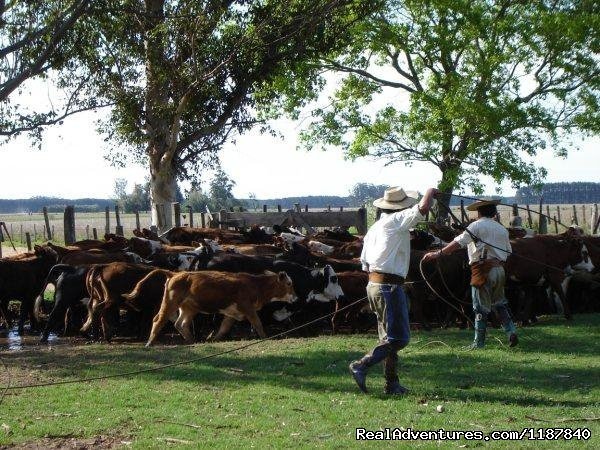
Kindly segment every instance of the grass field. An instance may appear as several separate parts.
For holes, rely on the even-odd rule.
[[[302,447],[347,448],[365,444],[354,440],[356,426],[375,431],[389,426],[426,430],[520,430],[525,427],[587,427],[593,435],[589,441],[459,442],[410,442],[417,447],[471,448],[484,445],[496,448],[600,448],[600,341],[599,337],[600,315],[579,315],[570,323],[558,318],[545,318],[535,326],[520,330],[521,345],[513,350],[506,347],[500,330],[491,330],[485,351],[467,352],[460,348],[472,339],[470,330],[443,330],[413,333],[411,345],[401,352],[401,380],[412,392],[402,398],[389,398],[382,393],[383,381],[381,367],[374,367],[368,381],[371,391],[367,396],[359,392],[349,374],[347,364],[369,349],[375,341],[375,335],[341,335],[265,342],[242,351],[199,362],[125,378],[7,392],[0,410],[0,445],[20,445],[26,448],[98,447],[159,448],[169,447],[260,448]],[[1,355],[7,367],[0,379],[5,386],[10,373],[12,385],[111,374],[190,359],[239,346],[240,341],[188,346],[159,346],[145,350],[141,344],[128,344],[40,347]],[[382,442],[371,446],[398,447],[399,442]],[[445,412],[436,413],[436,405],[444,405]]]

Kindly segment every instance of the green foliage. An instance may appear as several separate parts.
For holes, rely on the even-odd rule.
[[[326,105],[313,108],[311,121],[302,133],[302,144],[306,149],[331,146],[342,147],[350,158],[374,156],[389,162],[430,162],[442,171],[441,189],[468,188],[480,193],[482,175],[491,176],[497,184],[506,179],[515,186],[538,183],[546,174],[545,169],[533,165],[529,159],[541,149],[551,147],[557,156],[566,156],[570,136],[578,132],[598,133],[600,70],[597,56],[600,40],[600,12],[595,2],[585,0],[548,2],[540,0],[528,2],[509,0],[498,2],[483,0],[387,0],[380,13],[357,22],[346,30],[351,39],[347,46],[305,66],[302,79],[290,79],[288,95],[279,100],[279,112],[295,116],[326,87],[324,71],[334,73],[328,79],[335,88]]]
[[[359,205],[365,204],[369,204],[375,199],[379,198],[383,196],[384,192],[389,186],[385,185],[377,185],[370,183],[356,183],[349,192],[349,196],[354,204]]]
[[[142,184],[135,183],[132,190],[129,194],[126,193],[127,185],[127,180],[120,178],[115,180],[115,195],[124,213],[130,213],[142,211],[146,211],[150,209],[150,190],[149,181]]]
[[[243,200],[239,200],[235,198],[232,191],[235,183],[222,169],[218,169],[215,173],[209,184],[208,192],[204,193],[201,188],[197,187],[190,191],[185,202],[186,206],[191,206],[193,211],[202,212],[206,212],[207,207],[212,213],[217,212],[222,209],[228,209],[234,207],[243,207],[247,204]]]
[[[206,2],[157,0],[143,4],[136,1],[102,0],[104,7],[92,20],[78,23],[78,38],[86,40],[86,44],[73,49],[72,58],[77,71],[60,75],[64,84],[83,82],[93,90],[94,97],[113,104],[109,119],[99,124],[99,130],[106,134],[111,150],[111,159],[116,165],[134,161],[154,165],[156,171],[170,172],[178,178],[200,182],[203,169],[218,167],[216,154],[224,142],[237,133],[242,133],[261,121],[254,112],[257,101],[268,102],[277,97],[276,90],[262,91],[261,86],[270,83],[279,74],[293,70],[309,57],[313,58],[335,46],[340,27],[371,3],[354,0],[305,0],[249,2],[245,0],[223,2],[212,0]]]
[[[565,204],[588,203],[596,203],[600,201],[600,183],[584,182],[562,182],[560,183],[546,183],[540,186],[528,186],[520,188],[516,191],[515,202],[522,204],[538,203],[541,196],[545,204]]]
[[[64,118],[80,111],[93,109],[104,105],[96,97],[88,95],[89,91],[84,84],[76,83],[74,76],[73,83],[57,83],[61,94],[55,97],[46,111],[38,104],[33,106],[25,104],[19,97],[30,92],[31,85],[27,81],[34,80],[46,83],[58,71],[73,73],[75,68],[72,61],[74,45],[88,48],[94,44],[87,42],[83,45],[76,27],[83,22],[94,16],[97,7],[103,8],[103,1],[79,0],[48,0],[43,2],[21,1],[0,2],[0,135],[7,138],[22,133],[28,133],[30,137],[39,142],[41,138],[41,127],[61,123]]]

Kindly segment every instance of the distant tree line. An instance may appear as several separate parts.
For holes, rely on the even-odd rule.
[[[236,199],[232,192],[235,182],[222,171],[218,171],[206,190],[196,187],[187,192],[186,196],[179,192],[178,199],[184,207],[191,206],[194,212],[206,212],[207,208],[212,212],[232,207],[250,210],[261,210],[264,204],[271,210],[281,205],[283,210],[292,209],[297,202],[303,209],[306,204],[311,208],[321,208],[358,207],[371,204],[373,200],[383,196],[385,189],[390,186],[367,183],[357,183],[351,189],[348,196],[303,196],[266,199],[258,199],[254,194],[250,194],[248,199]],[[148,183],[134,185],[130,193],[126,192],[127,183],[119,178],[115,183],[115,199],[67,199],[40,196],[27,199],[0,199],[0,214],[17,213],[40,212],[45,205],[50,212],[63,212],[66,205],[74,205],[76,212],[101,212],[107,207],[114,208],[115,203],[119,204],[123,212],[146,211],[150,209],[150,196]],[[509,203],[531,204],[539,202],[540,196],[549,204],[596,203],[600,201],[600,183],[584,182],[545,183],[541,188],[529,187],[518,188],[515,197],[503,197],[502,202]],[[460,198],[452,197],[451,205],[460,205]]]
[[[515,201],[520,204],[537,203],[542,196],[544,203],[549,204],[595,203],[600,202],[600,183],[588,182],[559,182],[557,183],[547,183],[538,188],[532,186],[520,188],[516,191]]]
[[[96,212],[103,211],[106,206],[114,207],[115,200],[109,199],[96,199],[92,198],[72,199],[66,199],[54,197],[37,196],[27,199],[0,199],[0,213],[6,214],[11,213],[31,213],[41,212],[43,207],[46,206],[49,212],[63,212],[67,205],[74,205],[76,212]]]

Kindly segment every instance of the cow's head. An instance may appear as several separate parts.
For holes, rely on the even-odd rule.
[[[575,242],[570,246],[575,248],[574,252],[574,258],[570,261],[571,267],[575,270],[581,270],[591,272],[595,269],[595,267],[590,258],[588,249],[585,244],[581,239],[571,239]]]
[[[410,241],[411,249],[416,250],[427,250],[434,242],[436,238],[435,236],[425,231],[416,229],[410,229]]]
[[[330,265],[326,265],[323,269],[317,269],[312,271],[313,277],[320,281],[320,287],[308,293],[307,301],[315,301],[327,303],[327,302],[339,300],[345,295],[339,283],[338,278],[334,270]]]
[[[332,246],[327,245],[317,241],[312,240],[308,242],[308,246],[310,250],[323,253],[323,254],[327,255],[331,254],[334,250],[335,248]]]
[[[128,246],[129,250],[145,258],[160,252],[162,248],[162,244],[158,241],[152,240],[146,238],[133,236],[135,237],[130,238]]]
[[[275,291],[269,302],[281,301],[284,302],[292,303],[297,300],[297,296],[294,290],[292,281],[286,272],[281,271],[277,275],[277,279]]]

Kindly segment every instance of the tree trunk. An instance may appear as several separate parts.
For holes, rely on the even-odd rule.
[[[146,85],[145,93],[146,131],[148,138],[148,142],[146,150],[150,166],[150,185],[152,222],[162,232],[171,227],[173,222],[171,215],[171,202],[176,201],[177,184],[175,173],[173,169],[174,147],[171,134],[171,126],[172,118],[169,112],[169,81],[165,75],[168,71],[168,62],[165,49],[165,41],[161,29],[164,23],[164,0],[145,0],[146,12],[145,31]]]
[[[452,161],[442,162],[439,167],[442,174],[442,178],[437,188],[443,193],[446,194],[438,198],[438,203],[440,203],[447,207],[449,207],[451,195],[456,187],[460,165]],[[437,217],[436,219],[437,223],[441,224],[446,221],[448,214],[447,210],[444,207],[438,206],[437,211]]]
[[[151,162],[150,167],[150,190],[152,218],[152,224],[158,227],[160,233],[165,231],[173,226],[173,220],[171,212],[171,203],[176,201],[177,185],[176,177],[170,167],[165,167],[158,161],[157,165]]]

